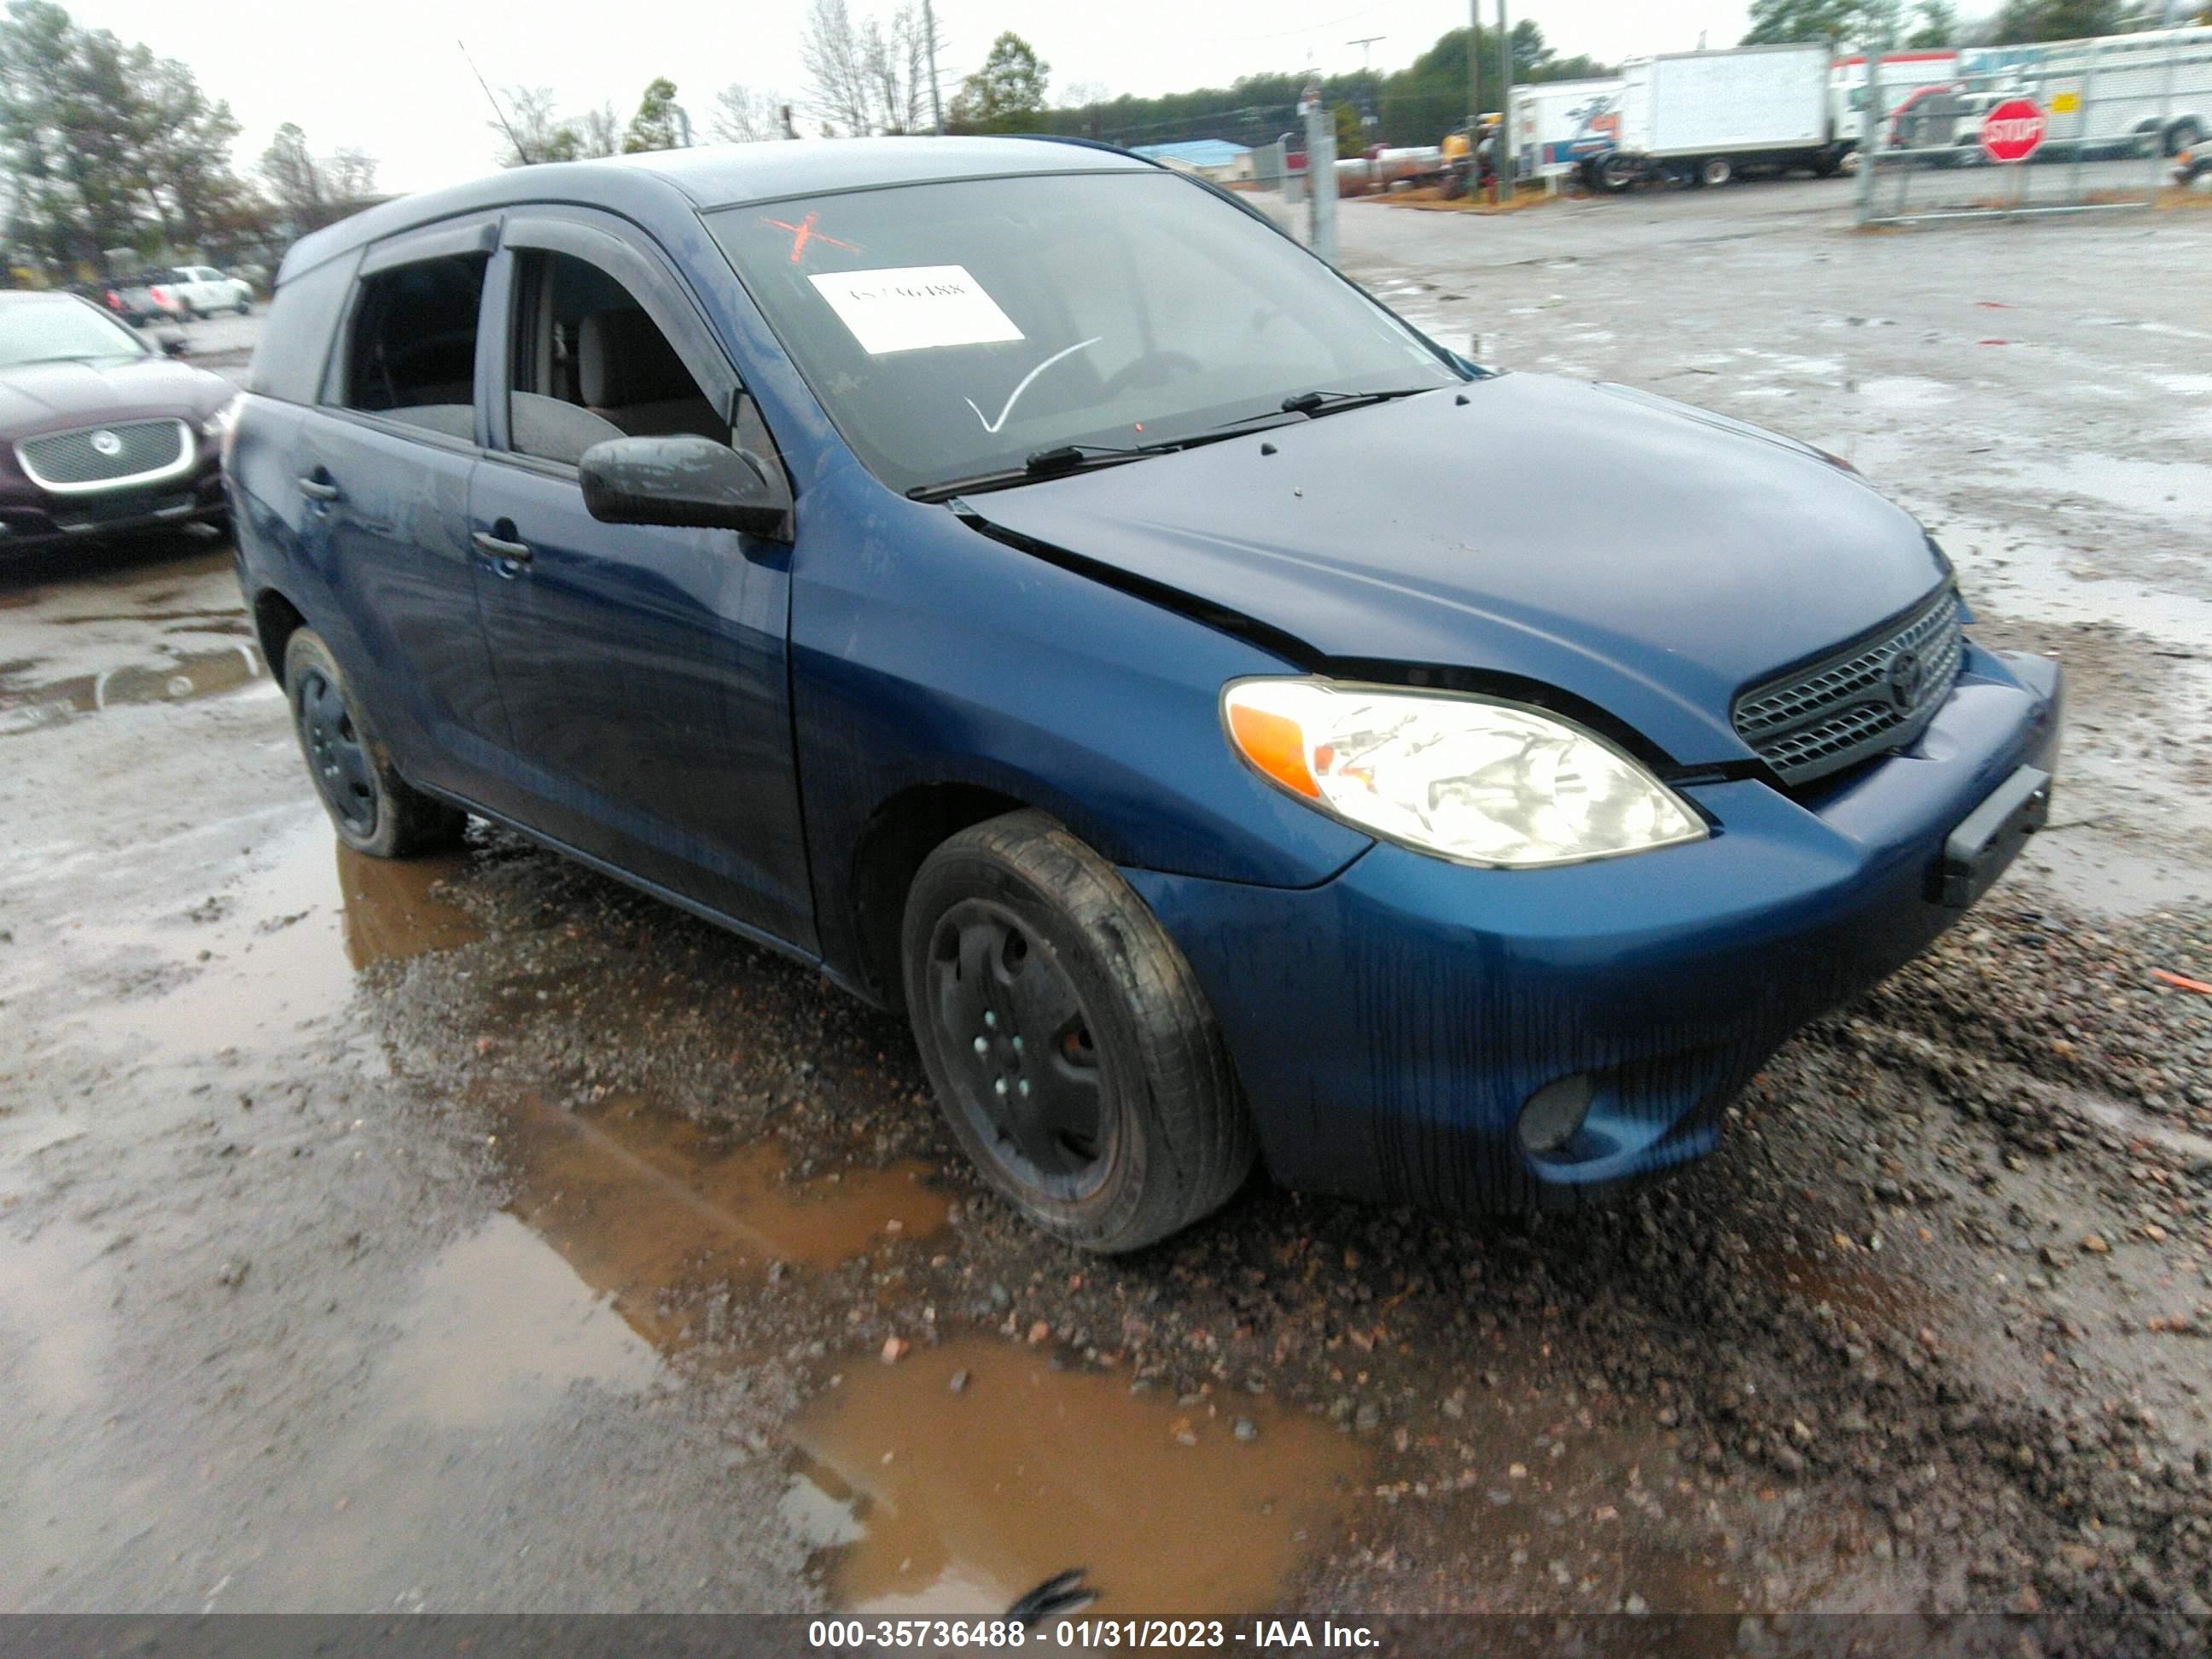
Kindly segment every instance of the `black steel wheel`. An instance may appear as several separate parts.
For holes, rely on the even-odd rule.
[[[400,858],[459,844],[465,830],[465,814],[411,787],[396,772],[323,639],[304,627],[289,636],[284,652],[283,682],[310,775],[340,838],[358,851],[377,857]]]
[[[374,835],[380,808],[374,769],[364,738],[352,718],[336,681],[318,663],[306,665],[292,690],[301,738],[312,774],[327,809],[341,826],[362,838]]]
[[[1119,1119],[1109,1099],[1109,1084],[1081,996],[1055,953],[1034,943],[1024,920],[1003,903],[980,898],[960,901],[939,916],[928,950],[929,1013],[948,1061],[947,1102],[1021,1184],[1067,1202],[1094,1193],[1113,1163]]]
[[[956,835],[925,860],[909,891],[902,931],[903,988],[918,1046],[949,1126],[983,1175],[1031,1221],[1068,1243],[1101,1253],[1134,1249],[1181,1229],[1224,1203],[1248,1174],[1255,1156],[1254,1135],[1216,1025],[1189,968],[1149,909],[1107,862],[1052,818],[1024,811]]]

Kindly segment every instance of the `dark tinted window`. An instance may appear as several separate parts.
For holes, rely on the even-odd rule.
[[[481,296],[489,256],[472,252],[442,256],[384,270],[362,280],[352,316],[337,399],[343,405],[463,438],[472,436],[474,370]]]
[[[248,389],[260,395],[297,403],[313,403],[323,381],[337,318],[351,288],[352,276],[361,259],[356,252],[289,278],[277,290],[263,326],[248,375]]]

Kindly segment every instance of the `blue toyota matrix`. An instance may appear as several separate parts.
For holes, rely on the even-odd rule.
[[[1116,150],[1048,140],[890,139],[742,146],[532,168],[380,206],[305,239],[291,251],[224,448],[243,587],[337,835],[363,853],[396,859],[453,842],[477,814],[812,964],[857,995],[905,1013],[951,1129],[994,1186],[1042,1229],[1090,1250],[1133,1249],[1218,1207],[1257,1165],[1283,1184],[1462,1210],[1576,1202],[1711,1150],[1725,1103],[1793,1029],[1904,963],[1978,897],[2047,813],[2063,693],[2051,661],[1978,647],[1946,556],[1916,521],[1822,451],[1629,388],[1486,370],[1430,341],[1225,192]],[[1558,455],[1602,454],[1602,473],[1563,487]]]

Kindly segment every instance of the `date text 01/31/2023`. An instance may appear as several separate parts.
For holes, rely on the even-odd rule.
[[[1251,1620],[1131,1619],[1065,1619],[1032,1627],[1016,1619],[878,1619],[849,1618],[811,1620],[808,1627],[808,1645],[817,1649],[873,1651],[1015,1649],[1032,1646],[1065,1650],[1129,1649],[1174,1651],[1235,1647],[1279,1650],[1323,1650],[1375,1651],[1382,1645],[1377,1634],[1362,1624],[1300,1619],[1255,1619]]]

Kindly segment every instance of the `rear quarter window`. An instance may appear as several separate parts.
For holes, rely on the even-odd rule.
[[[300,404],[315,403],[323,379],[333,335],[362,257],[357,250],[288,279],[279,287],[267,314],[248,374],[247,390],[260,395]]]

